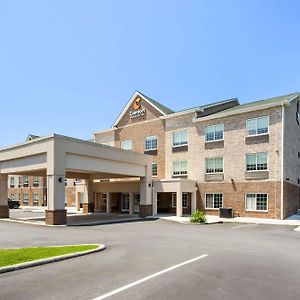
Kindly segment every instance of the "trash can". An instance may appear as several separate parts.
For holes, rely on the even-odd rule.
[[[219,211],[219,217],[222,218],[233,218],[233,209],[230,207],[226,208],[220,208]]]

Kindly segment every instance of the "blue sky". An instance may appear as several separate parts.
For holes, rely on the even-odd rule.
[[[24,140],[28,134],[46,135],[54,132],[85,139],[91,138],[93,132],[110,127],[135,90],[139,90],[174,110],[178,110],[237,96],[241,103],[289,93],[300,90],[300,1],[295,0],[223,1],[162,0],[140,1],[123,0],[69,1],[27,1],[0,0],[0,91],[1,115],[0,146],[18,143]]]

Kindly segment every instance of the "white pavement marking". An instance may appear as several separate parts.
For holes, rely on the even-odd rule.
[[[232,229],[236,229],[240,228],[245,227],[255,226],[259,224],[249,224],[247,225],[243,225],[232,227]]]
[[[110,292],[98,297],[92,300],[102,300],[117,294],[123,291],[140,284],[144,282],[154,278],[168,272],[178,268],[196,261],[204,258],[208,256],[208,254],[203,254],[203,255],[196,257],[192,259],[173,266],[153,274],[136,281],[132,283],[126,285],[120,288],[114,290]]]

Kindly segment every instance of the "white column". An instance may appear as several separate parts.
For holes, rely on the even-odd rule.
[[[65,210],[65,176],[62,174],[48,174],[47,177],[47,208],[52,211],[55,210]]]
[[[152,202],[153,215],[157,215],[157,195],[158,195],[156,190],[154,188],[153,191],[153,204]]]
[[[76,203],[76,207],[77,211],[80,211],[80,194],[76,189],[75,195]]]
[[[94,180],[92,179],[86,179],[85,182],[85,188],[84,203],[94,203]]]
[[[106,209],[107,214],[110,214],[111,212],[111,193],[107,193]]]
[[[177,191],[176,200],[177,198],[176,207],[176,216],[178,217],[182,217],[182,192],[180,186]]]
[[[134,214],[134,197],[132,192],[130,192],[129,195],[129,214],[132,215]]]
[[[194,192],[192,192],[191,195],[191,215],[196,209],[196,191]]]

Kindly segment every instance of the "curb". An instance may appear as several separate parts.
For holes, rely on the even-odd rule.
[[[99,252],[105,249],[106,247],[105,245],[97,244],[80,244],[80,246],[89,245],[98,245],[98,248],[90,250],[82,251],[80,252],[63,255],[53,257],[49,258],[32,261],[18,264],[10,266],[2,267],[0,269],[0,274],[3,273],[10,272],[23,269],[29,268],[42,265],[56,262],[66,260],[72,258],[78,257],[93,253]],[[77,246],[75,245],[62,245],[65,246]],[[60,246],[48,246],[51,247],[62,247]]]

